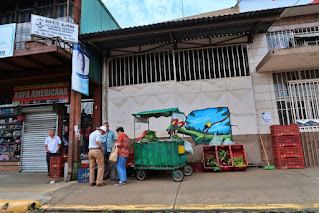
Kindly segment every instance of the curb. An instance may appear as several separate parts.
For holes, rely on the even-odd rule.
[[[310,203],[308,204],[247,204],[232,204],[210,205],[201,204],[179,205],[118,205],[99,205],[95,206],[81,205],[44,205],[39,209],[47,211],[69,211],[76,212],[83,211],[81,212],[104,211],[118,211],[122,212],[129,211],[171,211],[176,212],[183,211],[181,212],[190,211],[242,211],[251,211],[286,210],[290,210],[297,211],[319,209],[319,203]]]
[[[38,201],[34,200],[0,200],[0,204],[1,212],[25,212],[34,210],[39,208],[43,205]]]

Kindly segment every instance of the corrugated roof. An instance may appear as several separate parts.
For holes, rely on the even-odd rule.
[[[179,41],[220,36],[247,34],[252,32],[260,21],[262,21],[257,33],[265,33],[275,20],[279,18],[280,15],[286,8],[277,8],[275,9],[271,9],[221,16],[201,18],[196,19],[166,22],[154,24],[108,31],[86,34],[81,35],[79,38],[87,42],[92,42],[103,49],[111,49],[124,47],[171,42],[170,32],[175,41]]]

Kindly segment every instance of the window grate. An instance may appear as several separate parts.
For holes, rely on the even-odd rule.
[[[233,77],[250,76],[247,50],[246,46],[238,45],[235,46],[226,46],[222,47],[198,49],[171,51],[165,51],[141,54],[115,58],[112,58],[109,64],[109,86],[111,87],[147,83],[166,81],[174,80],[176,74],[176,81],[184,81],[208,79]]]
[[[277,104],[277,108],[279,117],[280,125],[288,125],[296,123],[296,120],[305,119],[311,119],[315,118],[314,114],[315,115],[319,116],[319,114],[315,114],[319,108],[318,105],[319,101],[318,97],[318,80],[314,80],[319,78],[319,70],[307,70],[299,71],[285,72],[273,73],[273,77],[275,93]],[[310,80],[309,82],[301,83],[305,80]]]

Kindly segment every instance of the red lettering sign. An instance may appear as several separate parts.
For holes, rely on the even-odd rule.
[[[12,102],[19,102],[24,104],[28,104],[31,102],[43,101],[47,101],[49,102],[54,100],[58,102],[68,102],[69,100],[69,84],[67,83],[60,83],[58,84],[42,85],[38,85],[27,87],[18,87],[14,89],[13,98]]]

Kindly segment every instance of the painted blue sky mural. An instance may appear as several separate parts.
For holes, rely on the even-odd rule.
[[[205,123],[209,122],[212,124],[221,120],[222,120],[227,117],[227,113],[229,113],[229,112],[228,108],[206,108],[208,109],[201,110],[197,110],[192,112],[195,116],[188,115],[187,120],[186,118],[187,125],[184,127],[189,130],[199,130],[204,131],[205,125]],[[225,121],[218,123],[214,124],[210,129],[209,127],[208,134],[213,135],[216,131],[218,135],[227,135],[231,134],[231,126],[226,124],[231,122],[229,116]]]

